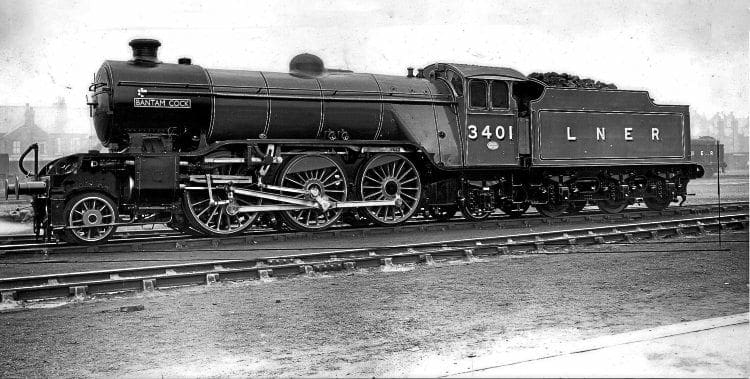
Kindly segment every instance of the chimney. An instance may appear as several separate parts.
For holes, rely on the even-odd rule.
[[[155,64],[162,63],[157,58],[157,53],[158,47],[162,45],[158,40],[152,39],[135,39],[130,41],[129,45],[132,47],[133,53],[133,58],[131,62],[136,63],[146,63]]]
[[[24,122],[24,126],[29,127],[34,126],[35,122],[34,118],[35,114],[34,108],[30,107],[29,103],[26,103],[25,105]]]

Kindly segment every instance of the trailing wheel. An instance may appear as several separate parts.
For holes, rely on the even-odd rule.
[[[376,224],[385,226],[399,224],[407,220],[418,210],[421,197],[421,183],[419,173],[413,163],[401,154],[390,153],[386,154],[375,155],[365,162],[360,168],[355,182],[358,199],[364,201],[392,200],[397,199],[397,206],[377,206],[360,208],[360,215]]]
[[[458,203],[459,209],[464,217],[466,219],[472,221],[480,221],[488,218],[494,210],[493,202],[490,196],[486,196],[483,192],[481,188],[470,184],[466,184],[463,190],[462,197]]]
[[[228,184],[213,183],[211,190],[213,201],[209,195],[207,182],[202,183],[191,183],[190,188],[183,191],[183,213],[187,223],[183,225],[190,229],[182,230],[190,234],[200,234],[214,236],[231,236],[244,232],[256,218],[257,213],[238,213],[236,207],[241,206],[258,205],[257,200],[243,198],[230,192]],[[210,175],[245,175],[244,169],[238,165],[227,164],[214,168]],[[231,184],[235,187],[246,187],[248,184]],[[174,227],[184,227],[181,223]]]
[[[72,197],[66,204],[64,213],[68,228],[64,229],[63,238],[68,242],[78,244],[92,244],[101,243],[109,239],[116,229],[116,226],[111,224],[117,223],[118,218],[117,207],[113,200],[108,196],[97,192],[87,192]]]
[[[336,160],[324,155],[312,154],[308,155],[298,155],[288,161],[280,171],[277,177],[277,185],[300,191],[296,192],[283,193],[298,199],[326,204],[333,202],[341,202],[346,201],[348,191],[346,178],[343,168]],[[303,231],[311,231],[324,229],[335,223],[344,211],[340,208],[321,209],[308,209],[280,211],[279,215],[285,224],[293,229]]]

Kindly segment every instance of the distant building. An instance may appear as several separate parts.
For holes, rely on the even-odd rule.
[[[744,152],[748,152],[750,140],[749,135],[750,134],[748,117],[737,117],[732,113],[717,113],[708,118],[700,114],[691,112],[691,137],[696,138],[703,136],[709,136],[720,140],[725,146],[725,153]]]
[[[67,109],[64,102],[60,101],[52,108],[56,111],[52,113],[46,112],[46,116],[47,128],[53,131],[48,131],[38,125],[36,117],[36,110],[27,104],[23,109],[21,122],[17,122],[6,134],[0,134],[0,154],[8,154],[10,165],[10,174],[15,175],[19,174],[17,167],[17,163],[22,153],[33,143],[39,143],[39,157],[40,165],[57,158],[63,156],[95,149],[99,150],[103,149],[96,137],[92,137],[87,133],[71,133],[65,131],[68,116]],[[0,121],[12,122],[17,119],[18,107],[4,107],[4,111],[0,116]],[[33,158],[29,157],[26,161],[30,163]]]

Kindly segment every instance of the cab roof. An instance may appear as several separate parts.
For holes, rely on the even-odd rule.
[[[518,71],[510,68],[500,67],[494,67],[474,65],[449,63],[444,63],[444,65],[452,67],[460,74],[465,77],[494,76],[503,77],[525,81],[530,79]]]

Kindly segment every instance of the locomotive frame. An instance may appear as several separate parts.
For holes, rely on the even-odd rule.
[[[182,58],[178,65],[163,64],[156,59],[157,40],[133,40],[134,58],[128,62],[106,61],[90,88],[92,112],[100,139],[115,152],[75,154],[50,162],[25,183],[6,183],[6,193],[33,195],[35,232],[81,244],[100,243],[109,238],[118,226],[160,222],[188,234],[222,236],[237,234],[260,222],[280,229],[317,230],[328,228],[339,220],[355,225],[397,225],[422,210],[432,217],[446,220],[459,211],[469,220],[482,220],[497,209],[516,217],[532,206],[547,217],[577,212],[591,202],[607,213],[617,213],[641,198],[650,209],[661,210],[680,197],[685,200],[688,180],[702,176],[702,167],[689,162],[689,114],[686,106],[656,106],[646,92],[630,91],[552,89],[511,69],[442,63],[426,66],[415,77],[410,69],[406,79],[325,69],[317,57],[302,55],[293,60],[288,74],[203,69]],[[594,130],[590,120],[609,122],[631,134],[640,137],[650,127],[651,144],[644,143],[637,155],[605,156],[601,151],[629,151],[616,141],[598,145],[604,126],[596,126],[597,139],[573,136],[571,131]],[[541,132],[567,130],[567,141],[580,150],[558,150],[563,159],[545,159],[541,153],[559,147]],[[19,161],[23,173],[24,157],[38,148],[32,144]],[[551,112],[576,116],[576,124]],[[661,140],[661,135],[681,135],[673,140]],[[298,138],[276,138],[287,134]]]

